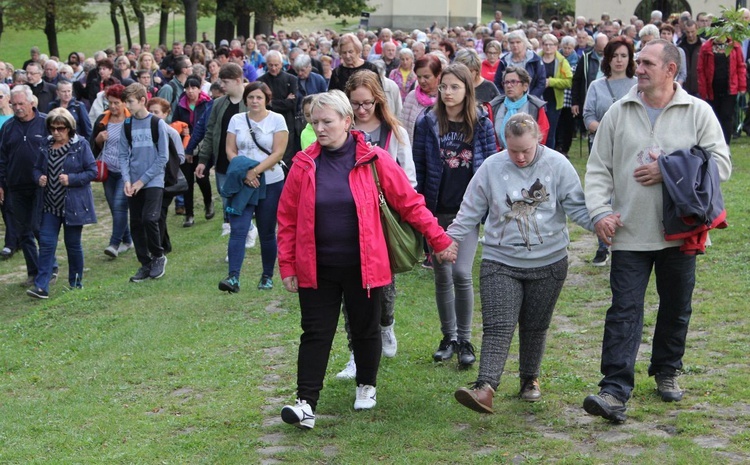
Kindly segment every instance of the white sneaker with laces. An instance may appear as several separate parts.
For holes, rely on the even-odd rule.
[[[341,380],[356,379],[356,365],[353,353],[350,352],[350,357],[344,369],[337,374],[336,378]]]
[[[304,400],[297,399],[294,406],[288,405],[284,407],[281,412],[282,420],[286,423],[291,424],[301,429],[313,429],[315,422],[315,415],[310,405]]]
[[[229,235],[231,231],[231,227],[230,223],[223,223],[222,226],[222,231],[221,236],[225,236]]]
[[[245,248],[248,249],[252,248],[255,246],[258,235],[257,227],[253,227],[248,233],[247,237],[246,238]]]
[[[390,358],[395,357],[397,350],[397,342],[395,334],[394,327],[395,322],[388,326],[381,326],[382,352],[383,356]]]
[[[122,254],[126,252],[134,247],[133,243],[127,243],[123,242],[119,245],[117,250],[118,254]]]
[[[369,385],[359,385],[356,389],[356,399],[354,405],[354,410],[372,409],[376,404],[376,387]]]

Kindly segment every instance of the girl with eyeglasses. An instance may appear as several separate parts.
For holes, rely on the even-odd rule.
[[[34,281],[33,287],[27,290],[27,295],[34,298],[45,299],[49,297],[49,286],[55,263],[55,256],[60,228],[64,229],[64,240],[68,257],[68,281],[71,289],[82,288],[82,279],[84,268],[84,259],[81,237],[83,225],[97,222],[90,183],[96,176],[96,163],[88,141],[76,134],[76,121],[66,108],[57,108],[50,111],[46,119],[46,127],[50,135],[46,143],[42,144],[33,171],[34,180],[44,190],[42,215],[39,233],[39,269]]]
[[[413,154],[417,175],[417,190],[424,195],[428,209],[437,216],[439,224],[444,228],[448,227],[458,212],[466,189],[475,173],[486,159],[496,152],[496,147],[491,123],[485,111],[476,105],[472,74],[464,64],[452,64],[443,70],[437,87],[440,93],[440,98],[418,123],[414,141]],[[474,291],[472,277],[472,266],[479,238],[478,226],[464,236],[458,248],[458,257],[455,264],[433,262],[436,300],[441,324],[442,339],[432,358],[436,361],[449,361],[457,351],[459,367],[468,368],[475,362],[474,348],[470,341],[474,301]]]
[[[505,131],[505,126],[510,118],[515,114],[521,112],[529,114],[534,118],[540,129],[542,145],[546,142],[549,124],[546,114],[544,101],[528,92],[531,81],[531,77],[525,69],[513,66],[506,69],[503,75],[502,83],[505,93],[489,102],[494,116],[494,128],[497,144],[500,149],[506,148]]]

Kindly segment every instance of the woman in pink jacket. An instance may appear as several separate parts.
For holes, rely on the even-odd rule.
[[[376,405],[376,380],[381,354],[380,319],[381,288],[391,282],[390,264],[380,219],[378,193],[371,168],[374,163],[387,203],[425,236],[440,260],[455,260],[457,246],[444,232],[426,206],[423,197],[416,193],[403,171],[385,151],[366,142],[364,133],[351,131],[354,118],[352,106],[343,91],[334,90],[316,96],[311,108],[312,122],[318,141],[295,156],[278,207],[278,240],[280,273],[286,290],[299,294],[302,333],[298,355],[297,402],[282,409],[281,416],[285,422],[307,430],[314,426],[315,411],[339,317],[342,299],[346,299],[354,354],[357,366],[355,410],[370,409]]]

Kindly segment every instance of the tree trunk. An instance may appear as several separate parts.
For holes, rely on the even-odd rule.
[[[122,17],[124,27],[127,40],[127,50],[132,49],[132,40],[129,26],[129,22],[127,18],[127,15],[124,8],[124,4],[121,2],[119,2],[119,7]],[[121,43],[120,41],[116,43]]]
[[[59,50],[57,38],[56,27],[55,4],[55,0],[47,0],[46,4],[45,19],[45,26],[44,31],[47,38],[49,52],[50,56],[55,56],[59,57]]]
[[[198,4],[198,0],[183,0],[183,4],[185,9],[185,43],[192,43],[197,42],[197,26]]]
[[[162,1],[161,6],[160,15],[159,32],[159,36],[158,40],[160,45],[167,45],[167,40],[169,21],[169,7],[167,1]]]
[[[254,28],[254,34],[264,34],[269,37],[273,32],[273,27],[274,19],[270,17],[262,17],[256,13],[255,17]]]
[[[225,39],[229,41],[234,37],[235,26],[231,19],[222,19],[222,13],[231,7],[231,0],[217,0],[215,27],[215,36],[214,41],[217,47],[221,40]]]
[[[520,18],[523,16],[522,5],[522,0],[511,0],[511,17],[514,18]]]
[[[121,43],[120,27],[119,22],[117,18],[117,6],[118,0],[110,0],[110,17],[113,27],[114,34],[115,44]]]
[[[145,16],[142,10],[140,0],[131,0],[131,4],[138,23],[139,39],[139,43],[142,45],[147,43],[146,27],[145,20]]]
[[[250,12],[247,7],[239,4],[236,12],[237,22],[237,28],[236,35],[244,37],[246,39],[250,37]]]
[[[0,41],[2,36],[4,29],[4,8],[1,4],[0,7]]]

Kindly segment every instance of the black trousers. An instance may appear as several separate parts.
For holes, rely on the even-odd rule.
[[[148,265],[153,258],[162,256],[164,252],[159,225],[163,192],[163,188],[159,187],[152,188],[142,188],[137,194],[127,199],[130,212],[130,225],[134,246],[138,260],[144,266]]]
[[[321,391],[333,340],[336,331],[343,298],[346,302],[354,355],[357,366],[356,383],[375,386],[381,356],[382,346],[380,331],[381,295],[382,288],[363,289],[361,277],[361,269],[358,265],[347,267],[318,267],[318,289],[299,288],[302,334],[299,347],[297,384],[298,398],[306,401],[315,409]]]
[[[735,106],[737,98],[737,95],[732,95],[726,94],[720,95],[714,94],[714,100],[708,101],[717,117],[720,123],[726,144],[729,145],[732,137],[735,131],[735,114]]]

